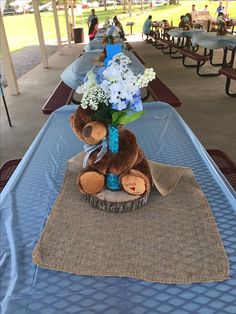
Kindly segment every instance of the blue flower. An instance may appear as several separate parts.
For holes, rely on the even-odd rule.
[[[98,85],[104,80],[103,71],[107,68],[104,66],[98,66],[94,67],[92,71],[93,71],[93,72],[96,76],[96,82]]]
[[[118,103],[112,103],[112,109],[115,110],[121,111],[127,108],[127,105],[125,101],[121,101]]]
[[[139,91],[133,95],[133,100],[134,101],[130,102],[129,109],[135,112],[138,112],[143,110],[142,102],[141,97],[140,91]]]

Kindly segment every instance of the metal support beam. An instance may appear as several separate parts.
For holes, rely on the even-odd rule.
[[[64,54],[63,53],[63,49],[62,47],[61,36],[59,22],[57,11],[56,4],[56,0],[52,0],[52,4],[53,10],[54,20],[56,32],[57,37],[58,49],[60,55]]]
[[[5,29],[1,12],[0,13],[0,50],[2,57],[2,63],[4,66],[4,70],[7,80],[9,88],[10,93],[13,95],[17,95],[19,94],[19,90],[16,78],[16,76],[13,64],[9,47],[6,35]]]
[[[71,35],[70,24],[68,15],[67,0],[64,0],[64,8],[66,21],[67,33],[68,41],[68,45],[71,46]]]
[[[48,62],[47,52],[46,49],[43,32],[41,20],[39,8],[39,1],[35,0],[32,0],[32,2],[34,10],[34,14],[37,31],[39,42],[41,53],[43,65],[44,68],[48,68],[49,67]]]

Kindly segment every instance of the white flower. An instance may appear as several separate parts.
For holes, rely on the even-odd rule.
[[[97,110],[100,103],[102,103],[108,105],[107,95],[103,89],[98,85],[91,87],[90,90],[85,93],[84,94],[81,102],[81,106],[84,110],[85,109],[89,107],[93,110]]]
[[[87,93],[90,89],[96,85],[96,76],[92,71],[92,70],[88,72],[85,78],[85,83],[82,85],[77,87],[76,92],[76,93],[81,94]]]
[[[147,70],[146,68],[143,75],[138,75],[137,79],[137,83],[140,88],[148,86],[148,83],[154,79],[156,75],[153,69],[154,68],[148,68]]]
[[[87,75],[87,80],[83,86],[78,89],[84,93],[81,105],[84,108],[91,108],[96,111],[101,103],[106,105],[111,104],[113,109],[120,111],[126,109],[132,110],[137,112],[142,110],[142,105],[140,93],[140,88],[147,86],[149,82],[155,78],[155,73],[152,68],[146,69],[143,74],[135,75],[129,66],[131,60],[123,53],[118,53],[108,63],[107,67],[97,78],[100,77],[97,81],[99,85],[96,85],[96,75],[91,71]]]

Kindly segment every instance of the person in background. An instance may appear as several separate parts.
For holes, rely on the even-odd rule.
[[[168,21],[169,20],[163,19],[165,20],[162,20],[164,28],[165,27],[170,27],[170,25]]]
[[[186,13],[185,16],[185,20],[187,24],[188,24],[190,28],[194,28],[193,27],[192,15],[190,13]]]
[[[149,15],[148,19],[146,19],[143,25],[142,31],[143,33],[144,34],[148,36],[148,35],[152,35],[154,33],[151,29],[152,23],[152,17],[153,16]]]
[[[184,28],[185,24],[185,20],[184,17],[186,16],[182,15],[180,17],[180,21],[178,27],[183,28]]]
[[[205,5],[204,9],[202,10],[205,11],[209,11],[208,6],[209,5]]]
[[[89,38],[91,42],[95,37],[97,33],[98,29],[98,20],[96,17],[92,19],[91,24],[89,28]]]
[[[224,14],[224,9],[225,9],[223,5],[222,6],[222,2],[219,2],[219,6],[217,7],[216,12],[216,13],[218,17],[221,12]]]
[[[121,39],[124,40],[125,40],[125,35],[122,24],[121,23],[118,19],[116,15],[113,19],[113,21],[114,25],[120,29],[120,30],[119,34]]]
[[[98,17],[96,16],[95,12],[94,8],[93,10],[92,8],[91,13],[88,18],[87,22],[88,28],[90,27],[93,19]]]
[[[108,29],[111,25],[110,20],[108,19],[106,19],[103,25],[103,28]]]
[[[198,20],[198,12],[197,12],[195,4],[192,5],[191,18],[193,23]]]

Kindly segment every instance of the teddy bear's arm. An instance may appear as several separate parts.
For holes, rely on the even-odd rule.
[[[96,160],[98,151],[94,151],[96,152],[92,153],[89,159],[89,164],[92,168],[105,175],[107,172],[109,168],[109,166],[111,159],[112,156],[110,152],[108,152],[104,155],[100,161],[96,162],[95,162]]]
[[[136,162],[138,157],[139,148],[137,144],[135,136],[131,131],[124,129],[120,131],[119,138],[119,151],[118,153],[113,155],[111,161],[110,168],[110,172],[115,173],[113,174],[119,175],[122,173],[131,169]]]

